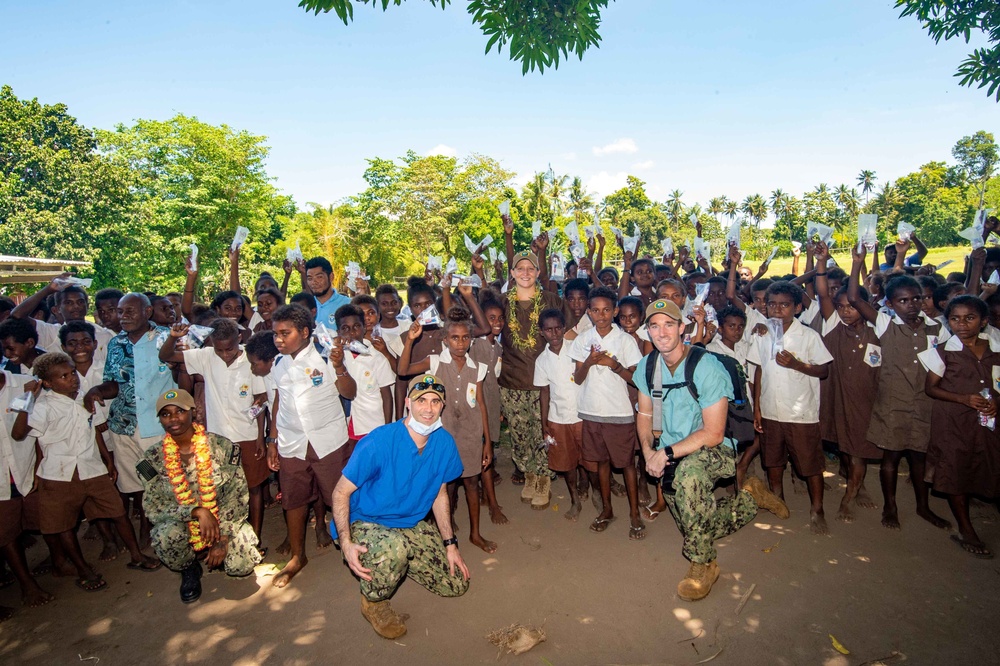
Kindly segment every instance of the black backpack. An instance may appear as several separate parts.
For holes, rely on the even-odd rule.
[[[645,378],[654,402],[654,413],[661,410],[656,408],[661,405],[670,391],[686,387],[696,402],[700,396],[694,380],[694,372],[699,362],[706,354],[714,356],[723,366],[729,374],[734,397],[729,403],[725,435],[738,443],[752,441],[755,435],[753,410],[746,394],[746,383],[747,379],[744,369],[735,358],[709,351],[699,345],[694,345],[689,348],[684,369],[684,382],[655,386],[654,375],[659,363],[660,353],[655,349],[646,356]],[[653,418],[654,438],[659,438],[662,419]]]

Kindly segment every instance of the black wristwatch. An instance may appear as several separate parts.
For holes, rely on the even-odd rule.
[[[446,539],[442,540],[445,547],[452,545],[455,545],[457,548],[458,542],[458,538],[454,536],[453,537]]]
[[[676,461],[674,457],[674,452],[672,446],[668,446],[663,449],[667,457],[667,463],[665,464],[671,465],[675,463]]]
[[[267,436],[264,441],[265,444],[273,444],[277,443],[277,438],[273,437]]]

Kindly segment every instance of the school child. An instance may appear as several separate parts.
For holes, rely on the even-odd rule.
[[[11,319],[23,318],[29,320],[40,302],[51,298],[61,318],[57,323],[42,321],[33,321],[37,334],[37,347],[49,351],[56,351],[59,345],[58,334],[61,324],[75,321],[85,321],[89,308],[89,296],[81,286],[68,283],[71,274],[63,273],[37,292],[20,303],[11,313]],[[95,327],[98,343],[95,355],[99,362],[103,363],[106,356],[108,344],[115,333],[100,326]]]
[[[327,360],[321,356],[312,342],[313,320],[308,311],[300,305],[287,305],[276,310],[272,317],[275,344],[281,354],[275,360],[270,372],[275,386],[267,452],[269,468],[279,472],[283,507],[286,512],[291,558],[272,583],[283,589],[308,562],[304,545],[308,508],[319,499],[332,502],[332,492],[351,453],[346,422],[340,398],[354,399],[357,385],[345,366],[343,349],[335,344]],[[318,544],[324,547],[332,543],[325,522],[325,508],[316,517],[317,540],[324,531],[327,538]]]
[[[935,290],[941,285],[931,276],[923,275],[916,278],[921,286],[922,294],[921,305],[923,314],[928,317],[937,321],[944,326],[946,322],[942,312],[938,310],[934,297]]]
[[[410,363],[412,350],[422,333],[422,326],[416,322],[408,329],[406,342],[399,360],[400,374],[415,375],[429,372],[440,380],[446,390],[446,406],[442,414],[443,427],[454,437],[464,468],[460,481],[464,488],[470,517],[470,542],[488,553],[496,552],[497,544],[484,538],[480,531],[480,509],[479,486],[481,475],[492,462],[492,444],[489,438],[489,421],[483,388],[487,367],[469,358],[468,352],[472,339],[473,324],[465,310],[454,306],[447,314],[447,324],[443,330],[445,347],[440,354],[432,354],[424,359]],[[458,480],[449,484],[453,508],[457,499]]]
[[[475,362],[486,366],[487,373],[483,383],[484,396],[489,418],[489,438],[494,450],[499,446],[501,419],[500,390],[498,380],[502,365],[502,346],[498,338],[503,329],[504,323],[503,306],[493,290],[485,289],[480,291],[479,297],[480,307],[490,326],[488,333],[473,340],[469,355]],[[496,498],[495,486],[500,478],[495,469],[495,459],[489,469],[485,470],[482,478],[484,495],[489,508],[491,520],[494,524],[505,524],[509,522]]]
[[[98,324],[116,334],[122,329],[118,318],[117,307],[118,303],[124,294],[121,290],[113,288],[106,288],[97,292],[94,298],[94,319]]]
[[[655,274],[654,270],[655,266],[653,260],[644,258],[634,259],[634,252],[624,252],[624,267],[618,290],[619,299],[632,295],[638,296],[641,300],[644,307],[657,299],[654,287]]]
[[[352,298],[351,304],[359,309],[364,317],[364,339],[372,348],[386,359],[394,376],[397,370],[398,356],[402,349],[402,342],[397,335],[386,335],[380,324],[381,316],[377,300],[369,294],[360,294]]]
[[[345,349],[344,356],[345,366],[357,385],[356,395],[351,403],[351,411],[348,421],[348,436],[352,446],[372,430],[393,420],[393,387],[396,377],[385,357],[366,339],[365,315],[359,307],[350,304],[339,307],[335,314],[336,329],[346,345],[353,343],[362,345],[366,351],[362,352]],[[367,294],[354,298],[370,298]]]
[[[273,362],[279,353],[274,343],[274,333],[270,330],[265,330],[254,334],[244,347],[244,351],[254,377],[259,379],[263,382],[265,390],[265,401],[255,401],[255,404],[266,406],[264,414],[265,420],[265,432],[269,432],[269,425],[273,410],[272,402],[276,387],[270,374]],[[269,470],[269,481],[265,481],[262,485],[263,504],[265,509],[273,505],[275,501],[271,494],[270,480],[276,480],[278,475],[274,472]],[[286,534],[284,551],[278,550],[284,554],[288,552],[290,548]]]
[[[0,370],[0,477],[6,481],[0,484],[0,553],[9,565],[20,587],[23,605],[29,607],[41,606],[55,598],[38,585],[28,568],[23,545],[19,538],[23,531],[38,529],[38,493],[32,493],[35,481],[36,454],[35,447],[17,443],[11,438],[11,428],[17,412],[11,412],[11,403],[25,392],[25,387],[32,379],[30,375],[14,375],[7,371]],[[0,618],[7,619],[14,611],[10,608],[0,606]]]
[[[33,321],[29,319],[18,319],[11,317],[0,323],[0,345],[2,349],[4,360],[0,368],[14,374],[29,374],[35,359],[46,352],[37,345],[38,336]]]
[[[309,313],[314,322],[317,314],[316,300],[309,292],[300,292],[290,297],[288,304],[291,305],[298,305],[305,308]]]
[[[826,262],[830,251],[821,243],[816,252],[817,263],[815,283],[823,324],[823,340],[833,359],[827,380],[828,392],[822,397],[831,403],[823,410],[840,453],[842,467],[848,472],[846,490],[838,511],[837,519],[849,523],[853,521],[852,503],[865,508],[876,508],[866,491],[862,494],[867,468],[867,460],[881,458],[881,452],[866,436],[877,391],[882,360],[882,349],[875,331],[849,302],[847,285],[841,286],[833,295],[828,287]],[[869,294],[860,287],[860,297],[867,302]]]
[[[226,438],[239,448],[242,466],[249,490],[249,521],[259,541],[263,522],[263,503],[262,486],[269,476],[264,438],[264,421],[260,414],[251,419],[248,413],[255,402],[265,399],[266,391],[263,381],[253,375],[249,360],[240,345],[240,332],[237,324],[229,319],[217,318],[210,324],[213,330],[209,336],[210,344],[198,349],[176,350],[176,342],[188,333],[190,327],[184,324],[175,324],[159,352],[160,362],[182,364],[187,373],[201,375],[204,383],[205,415],[206,432]],[[263,558],[264,549],[258,545]]]
[[[270,330],[272,323],[272,315],[275,310],[285,304],[285,300],[283,295],[278,289],[271,287],[264,287],[258,289],[255,293],[257,304],[254,317],[248,326],[253,334],[254,333],[265,330]]]
[[[582,510],[582,503],[578,489],[578,474],[597,474],[597,464],[584,461],[582,455],[582,422],[578,413],[579,386],[574,381],[575,363],[570,355],[572,345],[565,340],[565,315],[558,308],[550,308],[542,311],[539,317],[539,327],[548,344],[536,360],[534,372],[534,384],[540,387],[540,400],[543,429],[548,445],[548,463],[551,470],[564,476],[569,490],[571,509],[563,516],[574,523]],[[593,499],[597,509],[597,492]]]
[[[934,304],[939,313],[943,313],[951,299],[967,293],[965,285],[957,282],[948,282],[943,285],[937,287],[933,293]],[[932,318],[943,326],[947,331],[948,327],[947,322],[945,317],[941,316],[940,319],[933,317]]]
[[[755,428],[761,435],[762,464],[766,468],[771,491],[783,500],[783,481],[784,467],[790,457],[798,474],[806,479],[811,504],[810,529],[814,534],[828,534],[823,507],[823,500],[825,463],[820,438],[819,415],[820,380],[828,377],[831,358],[819,334],[799,322],[796,317],[802,310],[803,293],[801,288],[789,282],[778,282],[771,285],[766,292],[768,316],[781,320],[783,335],[779,351],[773,332],[757,337],[748,352],[747,360],[754,365],[754,406]]]
[[[570,340],[592,327],[592,323],[586,315],[587,309],[587,297],[590,287],[587,280],[580,278],[574,278],[564,283],[563,290],[563,307],[567,325],[567,336]]]
[[[615,320],[619,327],[633,338],[642,354],[646,354],[652,351],[652,344],[648,339],[648,333],[644,338],[638,331],[643,325],[645,306],[640,298],[636,296],[627,296],[618,302],[618,314]],[[650,502],[648,484],[657,485],[656,480],[648,476],[642,463],[636,466],[639,472],[638,494],[640,505],[645,508]],[[630,384],[627,387],[630,402],[634,405],[638,403],[638,390]]]
[[[582,450],[584,460],[598,464],[597,481],[604,507],[589,528],[594,532],[604,532],[614,517],[611,501],[611,466],[623,469],[630,512],[629,539],[636,540],[645,538],[645,525],[639,514],[637,472],[634,459],[638,444],[635,428],[635,411],[627,390],[634,368],[642,356],[633,338],[614,324],[614,317],[618,314],[617,297],[613,291],[603,287],[595,287],[588,295],[588,314],[595,328],[574,340],[569,354],[575,362],[574,381],[580,388],[577,412],[582,420]]]
[[[866,438],[883,451],[880,473],[884,501],[882,525],[889,529],[900,529],[896,499],[896,490],[899,463],[905,454],[908,458],[911,480],[916,497],[918,515],[940,529],[950,529],[950,523],[929,509],[929,488],[925,480],[925,457],[930,438],[930,416],[934,401],[923,391],[927,372],[918,360],[918,354],[947,340],[949,332],[936,321],[925,317],[921,310],[922,291],[918,282],[905,274],[893,278],[885,284],[886,304],[895,314],[879,311],[862,297],[858,278],[865,256],[864,247],[852,250],[853,264],[848,293],[849,302],[866,321],[873,323],[880,342],[882,357],[878,389]]]
[[[919,360],[927,371],[926,392],[933,400],[929,445],[927,453],[927,477],[936,492],[946,494],[960,533],[951,537],[962,549],[977,558],[990,559],[995,555],[977,535],[970,518],[969,495],[990,498],[1000,497],[1000,434],[996,429],[997,400],[1000,383],[1000,347],[983,335],[988,315],[988,306],[975,296],[961,295],[950,301],[945,312],[953,336],[945,344],[919,353]]]
[[[407,281],[407,303],[414,321],[418,319],[423,312],[432,306],[436,307],[436,295],[433,288],[422,278],[417,276],[411,276]],[[440,354],[443,348],[444,329],[438,323],[421,327],[422,332],[411,348],[411,362],[423,360],[433,354]],[[405,397],[408,381],[415,375],[407,376],[397,370],[397,378],[395,398],[396,419],[402,418],[405,404]]]
[[[159,560],[141,553],[132,524],[126,516],[124,506],[112,480],[114,465],[101,438],[96,437],[92,416],[83,406],[80,397],[80,379],[71,359],[62,352],[52,352],[39,356],[32,371],[39,380],[33,390],[36,400],[32,412],[18,412],[10,436],[19,443],[30,436],[36,439],[41,458],[37,469],[39,526],[52,551],[61,550],[68,555],[77,572],[77,586],[86,591],[95,591],[108,586],[105,580],[84,560],[76,534],[77,522],[81,509],[88,520],[112,519],[131,556],[128,569],[152,572],[160,567]]]

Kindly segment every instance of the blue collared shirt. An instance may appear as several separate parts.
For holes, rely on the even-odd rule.
[[[130,436],[138,432],[141,438],[160,436],[164,433],[155,410],[155,404],[160,395],[170,389],[176,387],[171,370],[166,363],[161,363],[158,357],[157,338],[159,334],[169,334],[169,329],[149,323],[151,329],[133,344],[125,331],[119,332],[108,344],[103,380],[107,382],[114,381],[119,384],[119,393],[109,407],[108,426],[112,432]]]
[[[318,298],[314,297],[317,311],[316,318],[316,323],[322,323],[331,331],[336,331],[335,313],[338,308],[351,302],[348,296],[341,294],[334,289],[331,289],[332,293],[330,297],[326,302],[321,304]]]

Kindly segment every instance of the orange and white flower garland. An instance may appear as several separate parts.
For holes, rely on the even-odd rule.
[[[194,427],[195,433],[192,439],[200,498],[200,502],[195,501],[192,490],[182,464],[178,445],[169,434],[164,435],[163,450],[166,472],[178,502],[183,506],[197,505],[210,511],[218,519],[218,511],[215,488],[213,479],[210,449],[204,427],[195,422]],[[189,541],[195,550],[201,550],[211,545],[202,540],[198,520],[188,521],[190,535]]]

